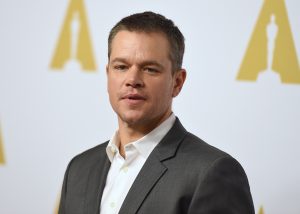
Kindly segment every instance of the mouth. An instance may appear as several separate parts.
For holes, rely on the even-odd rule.
[[[124,100],[131,104],[137,104],[141,102],[146,100],[146,97],[142,95],[138,94],[127,94],[123,96],[122,95],[122,100]]]
[[[124,96],[123,95],[122,99],[137,100],[143,100],[147,99],[143,96],[138,94],[128,94]]]

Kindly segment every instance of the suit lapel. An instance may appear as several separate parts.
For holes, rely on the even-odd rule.
[[[162,162],[167,159],[172,158],[176,155],[177,149],[187,132],[183,127],[177,118],[172,128],[152,152],[146,161],[140,172],[136,178],[125,199],[121,207],[119,214],[123,214],[128,213],[132,214],[136,213],[143,202],[146,198],[148,194],[155,186],[155,185],[168,169]]]
[[[167,169],[168,168],[164,167],[158,159],[152,156],[151,158],[147,160],[147,161],[134,182],[125,199],[120,210],[119,214],[128,213],[130,213],[135,214],[138,209],[146,197],[148,193],[159,179],[164,173]]]
[[[105,149],[102,149],[99,153],[99,158],[95,161],[93,162],[94,166],[92,166],[90,171],[89,174],[88,182],[86,200],[86,213],[89,214],[99,214],[100,212],[100,204],[102,196],[106,181],[106,179],[110,166],[110,162],[106,154]]]

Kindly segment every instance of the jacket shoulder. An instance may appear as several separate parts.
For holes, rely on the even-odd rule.
[[[228,158],[232,158],[229,154],[207,143],[198,137],[191,133],[187,132],[187,133],[180,146],[179,150],[194,159],[203,161],[204,160],[207,162],[214,161],[217,159],[225,157]]]
[[[108,141],[105,142],[89,149],[81,153],[74,157],[76,159],[85,159],[90,158],[94,156],[98,156],[100,152],[101,153],[106,151],[106,146],[107,148]]]
[[[86,168],[97,163],[98,162],[102,160],[106,157],[106,147],[108,143],[108,140],[107,142],[100,144],[81,153],[72,158],[72,159],[69,164],[68,168],[75,168],[79,169]]]

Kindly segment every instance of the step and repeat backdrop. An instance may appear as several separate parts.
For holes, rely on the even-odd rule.
[[[188,73],[187,80],[182,92],[175,100],[173,109],[186,128],[210,144],[228,152],[239,160],[247,172],[257,214],[300,214],[300,168],[299,164],[300,140],[300,2],[296,0],[251,0],[246,1],[232,0],[188,1],[154,0],[119,0],[107,1],[85,0],[53,0],[49,1],[29,0],[1,0],[0,5],[0,214],[27,214],[56,213],[58,204],[63,177],[67,164],[73,156],[110,138],[117,128],[116,117],[109,104],[106,87],[105,66],[107,62],[107,37],[112,26],[123,17],[133,13],[149,10],[160,13],[174,20],[186,37],[186,52],[183,64]]]

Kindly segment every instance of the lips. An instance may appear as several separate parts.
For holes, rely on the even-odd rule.
[[[131,94],[127,94],[123,96],[122,95],[122,100],[127,101],[125,102],[131,105],[135,105],[140,104],[147,99],[146,98],[146,97],[140,94],[136,94],[130,93]]]
[[[139,94],[128,94],[124,96],[123,95],[122,99],[137,100],[143,100],[147,99],[143,96]]]

